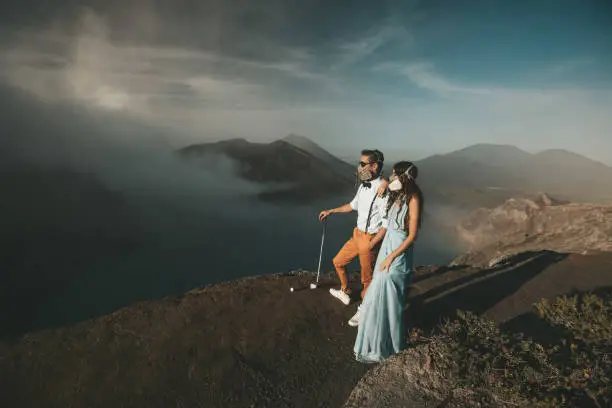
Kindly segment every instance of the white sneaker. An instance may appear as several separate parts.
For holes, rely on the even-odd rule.
[[[353,316],[348,322],[349,326],[354,327],[358,326],[359,325],[361,310],[362,312],[362,305],[359,305],[357,310],[355,314]]]
[[[330,288],[329,291],[331,295],[338,299],[343,303],[348,306],[350,302],[350,297],[348,294],[341,290]]]

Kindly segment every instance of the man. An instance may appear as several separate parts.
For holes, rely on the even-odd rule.
[[[330,289],[330,293],[346,305],[350,304],[350,296],[351,292],[348,286],[346,267],[354,258],[359,257],[363,288],[361,295],[362,301],[372,279],[375,262],[388,224],[386,218],[387,198],[378,193],[379,188],[384,187],[387,183],[381,176],[384,160],[383,154],[378,150],[362,150],[357,172],[360,184],[356,194],[351,202],[339,207],[322,211],[318,217],[322,221],[331,214],[357,211],[357,224],[353,231],[352,237],[348,240],[335,257],[333,263],[339,277],[341,285],[340,289]],[[356,313],[349,321],[349,326],[358,326],[361,309],[361,304]]]

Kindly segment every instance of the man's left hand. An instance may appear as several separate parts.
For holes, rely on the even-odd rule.
[[[388,183],[389,182],[385,179],[382,179],[381,184],[377,190],[377,194],[379,197],[383,197],[387,189]]]

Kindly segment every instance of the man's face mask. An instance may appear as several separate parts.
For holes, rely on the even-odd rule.
[[[357,170],[357,175],[360,181],[368,181],[372,179],[375,175],[375,173],[371,170],[371,166],[370,163],[362,162],[360,162],[358,167]]]
[[[368,167],[359,167],[357,171],[357,174],[360,181],[367,181],[373,178],[373,174]]]

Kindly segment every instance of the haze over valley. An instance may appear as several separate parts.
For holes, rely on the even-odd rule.
[[[308,161],[300,163],[291,158],[298,147],[279,141],[283,149],[263,152],[264,167],[253,166],[244,178],[244,162],[219,152],[206,155],[200,162],[192,163],[148,133],[149,129],[126,122],[109,129],[100,125],[102,119],[74,108],[43,105],[14,94],[13,100],[6,102],[2,133],[10,135],[19,132],[20,138],[2,138],[2,153],[8,153],[0,171],[2,200],[2,277],[3,327],[9,332],[18,332],[44,326],[62,324],[109,312],[140,299],[149,299],[183,292],[197,286],[241,277],[316,267],[322,227],[316,218],[319,210],[347,202],[354,193],[353,166],[342,162],[327,153],[330,164],[303,150],[299,154]],[[452,259],[457,250],[432,230],[420,239],[419,263],[435,263]],[[353,228],[355,215],[333,217],[329,223],[323,268],[331,270],[331,259]],[[25,123],[14,119],[25,109],[40,120]],[[122,132],[133,135],[147,133],[136,143],[125,143],[120,136]],[[26,300],[29,306],[16,313],[7,306]],[[276,188],[286,189],[296,194],[281,194],[276,201]],[[319,172],[308,171],[307,162],[316,162]],[[228,141],[230,145],[245,145],[245,141]]]
[[[102,126],[104,118],[68,105],[44,105],[12,90],[4,89],[14,97],[4,106],[3,133],[20,137],[2,139],[2,152],[6,155],[1,170],[3,265],[3,326],[9,334],[46,326],[62,324],[102,314],[142,299],[156,298],[183,292],[197,286],[242,277],[316,267],[321,228],[316,219],[319,210],[346,203],[355,192],[354,163],[345,163],[305,136],[290,135],[269,143],[254,143],[242,138],[186,146],[177,150],[163,142],[163,134],[127,120],[112,127]],[[511,146],[477,145],[458,151],[417,160],[427,201],[426,225],[418,242],[417,260],[418,264],[445,264],[458,255],[462,247],[452,229],[474,208],[495,206],[510,196],[554,189],[568,180],[565,175],[580,167],[579,190],[565,189],[569,198],[578,198],[581,191],[593,192],[584,199],[603,199],[610,189],[594,188],[609,183],[611,168],[565,151],[531,155]],[[355,215],[336,215],[330,220],[323,264],[324,270],[331,270],[331,258],[343,243],[354,224]],[[16,313],[7,307],[26,298],[29,306]],[[24,110],[40,119],[25,123],[17,119]],[[138,135],[128,143],[122,134]],[[538,166],[547,156],[552,158],[542,166]]]

